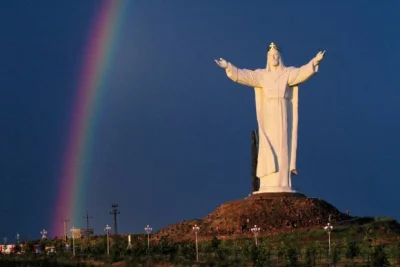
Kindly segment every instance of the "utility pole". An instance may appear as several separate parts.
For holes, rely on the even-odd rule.
[[[86,219],[87,226],[86,230],[89,230],[89,219],[93,218],[88,216],[90,215],[89,214],[87,210],[86,216],[83,216],[84,219]]]
[[[111,207],[112,207],[112,211],[110,211],[110,214],[114,215],[114,234],[116,237],[118,233],[117,228],[117,215],[121,213],[119,212],[118,208],[118,204],[112,204]]]
[[[63,222],[64,237],[64,240],[67,241],[67,225],[70,220],[65,219],[61,221]]]
[[[89,213],[87,210],[86,214],[87,215],[82,217],[85,219],[86,219],[87,229],[86,227],[87,243],[88,248],[89,246],[90,237],[89,226],[89,219],[93,218],[91,217],[89,217]]]

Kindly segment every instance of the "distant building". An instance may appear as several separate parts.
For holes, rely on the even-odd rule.
[[[11,244],[7,245],[0,245],[0,253],[3,254],[11,254],[15,252],[15,246],[14,244]]]
[[[42,247],[40,245],[36,244],[34,246],[33,252],[36,254],[41,254],[42,252]]]
[[[84,229],[73,229],[72,234],[72,238],[76,239],[80,239],[82,236],[84,232]]]
[[[54,246],[46,246],[45,249],[46,254],[48,255],[52,255],[56,254],[56,250]]]

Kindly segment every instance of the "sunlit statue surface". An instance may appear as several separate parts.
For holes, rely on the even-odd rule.
[[[325,51],[319,52],[310,62],[299,68],[293,67],[286,67],[283,63],[279,47],[272,43],[268,47],[266,68],[253,70],[240,69],[223,59],[215,60],[218,65],[226,70],[227,76],[233,81],[247,86],[254,87],[255,94],[256,114],[258,123],[259,135],[259,144],[257,164],[257,175],[260,179],[259,191],[253,193],[297,192],[292,188],[291,175],[297,174],[296,163],[298,128],[298,85],[306,81],[318,71],[319,64],[324,57]]]

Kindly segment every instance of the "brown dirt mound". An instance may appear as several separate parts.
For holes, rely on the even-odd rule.
[[[321,229],[328,221],[330,216],[332,223],[352,219],[349,215],[342,213],[332,205],[322,199],[312,198],[308,198],[301,194],[294,194],[274,193],[272,194],[256,194],[244,199],[227,202],[218,207],[205,218],[195,220],[185,221],[169,226],[161,230],[155,235],[155,240],[167,235],[174,242],[193,240],[194,235],[192,228],[196,223],[200,227],[199,236],[199,240],[210,239],[215,235],[220,239],[231,239],[241,237],[250,237],[252,233],[250,230],[254,225],[261,228],[260,235],[263,236],[296,231],[304,231],[315,228]]]

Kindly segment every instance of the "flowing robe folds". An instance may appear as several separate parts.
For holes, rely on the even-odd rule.
[[[314,66],[313,61],[299,68],[291,67],[284,67],[275,71],[269,71],[265,69],[250,70],[240,69],[229,63],[226,72],[227,76],[233,81],[247,86],[254,87],[255,95],[256,112],[259,131],[259,143],[257,175],[260,179],[260,192],[293,192],[291,185],[291,174],[297,174],[296,165],[298,121],[298,85],[305,81],[318,71],[318,66]]]

